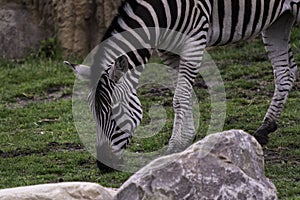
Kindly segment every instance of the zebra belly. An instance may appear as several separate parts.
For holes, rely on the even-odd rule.
[[[254,33],[245,35],[244,36],[239,32],[234,33],[235,37],[233,39],[229,40],[228,37],[229,34],[226,35],[226,33],[229,33],[230,30],[223,30],[228,32],[226,32],[225,31],[225,36],[222,37],[220,34],[214,33],[214,30],[217,30],[212,27],[211,27],[208,32],[208,34],[207,47],[216,46],[223,46],[228,44],[235,43],[240,41],[244,41],[255,37],[259,35],[262,31],[263,30],[255,30]]]

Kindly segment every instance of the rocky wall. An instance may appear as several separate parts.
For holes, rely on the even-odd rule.
[[[39,41],[51,37],[56,37],[60,45],[65,56],[75,55],[86,56],[90,50],[100,42],[101,38],[112,19],[116,14],[121,1],[122,0],[45,0],[41,1],[37,0],[0,0],[0,57],[11,58],[20,58],[25,56],[29,49],[34,49],[38,48]]]

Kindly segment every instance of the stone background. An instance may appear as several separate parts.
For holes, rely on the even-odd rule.
[[[82,56],[86,56],[90,50],[100,42],[101,38],[112,19],[116,14],[122,0],[42,0],[0,0],[0,58],[20,58],[26,56],[30,49],[38,48],[39,41],[52,37],[56,37],[62,49],[64,56],[77,55]]]

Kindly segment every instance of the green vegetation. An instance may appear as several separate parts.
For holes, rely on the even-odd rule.
[[[46,50],[41,49],[38,57],[31,57],[22,61],[12,61],[4,60],[0,61],[1,74],[0,103],[0,188],[4,188],[63,181],[87,181],[96,182],[108,187],[118,187],[132,174],[120,172],[104,174],[97,169],[95,159],[85,148],[77,134],[72,115],[72,89],[75,77],[72,71],[63,65],[57,54],[46,46],[55,44],[55,40],[44,41]],[[271,67],[259,38],[255,40],[225,47],[214,48],[209,51],[220,71],[225,84],[227,101],[227,115],[224,129],[242,129],[252,134],[260,124],[270,102],[273,92],[273,76]],[[300,128],[299,107],[300,87],[298,81],[290,94],[280,121],[278,131],[271,135],[270,142],[264,149],[266,157],[266,175],[276,184],[280,199],[300,199]],[[134,136],[128,150],[135,152],[146,152],[153,151],[167,145],[172,128],[173,117],[172,106],[172,91],[158,83],[144,86],[140,88],[139,95],[144,108],[144,117],[142,125],[148,125],[155,114],[146,112],[154,105],[159,105],[165,107],[166,113],[158,113],[158,116],[167,116],[166,122],[157,135],[146,139]],[[196,81],[195,92],[199,100],[199,108],[201,115],[199,119],[200,126],[198,130],[196,139],[198,140],[204,137],[210,120],[210,97],[203,81],[199,75]],[[292,40],[296,60],[300,63],[300,29],[293,31]],[[144,129],[139,129],[139,135],[148,131]],[[55,59],[48,59],[49,56]]]

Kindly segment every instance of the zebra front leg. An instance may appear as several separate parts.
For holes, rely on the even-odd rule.
[[[194,58],[185,58],[181,57],[178,73],[177,83],[173,99],[173,105],[175,114],[172,134],[167,152],[168,154],[170,153],[179,152],[183,150],[189,146],[193,141],[195,134],[194,122],[193,118],[192,107],[192,86],[195,78],[199,70],[203,54],[203,50],[199,50],[200,54],[199,52]],[[189,48],[191,49],[195,51],[195,48]],[[193,61],[189,63],[187,60]]]
[[[277,127],[277,123],[282,112],[289,93],[293,85],[295,78],[295,65],[293,57],[289,47],[289,43],[290,33],[294,20],[291,14],[285,13],[270,27],[265,31],[263,33],[263,39],[265,46],[267,52],[272,64],[274,74],[275,84],[275,89],[271,104],[270,105],[266,114],[262,125],[258,128],[254,134],[254,136],[261,145],[267,144],[268,140],[268,135],[272,132],[276,131]]]
[[[194,122],[192,108],[192,101],[190,100],[186,110],[185,113],[184,118],[182,122],[181,135],[179,136],[178,137],[179,133],[172,134],[175,136],[173,137],[172,137],[170,141],[171,145],[176,146],[172,144],[177,142],[175,141],[181,141],[179,142],[183,144],[181,145],[177,145],[176,149],[178,149],[174,151],[180,151],[180,149],[183,149],[187,147],[184,147],[189,145],[187,144],[191,144],[194,138],[195,134]],[[180,58],[180,56],[170,52],[159,50],[161,51],[158,51],[159,55],[162,59],[163,63],[168,67],[170,72],[171,72],[173,79],[173,83],[176,88],[177,85],[178,73]],[[175,147],[170,147],[169,150],[171,154],[171,149],[175,149]],[[174,127],[176,126],[174,123]],[[177,138],[175,137],[178,136]]]
[[[189,111],[191,110],[190,105],[190,93],[191,92],[187,91],[191,89],[191,86],[186,83],[184,85],[183,82],[178,81],[178,85],[182,84],[182,85],[187,88],[178,87],[176,88],[173,100],[174,114],[175,112],[174,121],[172,135],[169,141],[169,146],[167,152],[167,154],[178,152],[182,151],[183,150],[190,145],[194,137],[195,132],[185,133],[183,132],[188,128],[186,127],[191,125],[194,126],[193,121],[192,123],[188,122],[188,118],[190,118],[190,113]],[[190,130],[194,130],[193,126]]]
[[[290,45],[289,46],[289,61],[290,69],[292,74],[293,80],[293,82],[295,82],[297,77],[296,77],[297,75],[298,67],[294,59],[294,58]]]
[[[181,137],[181,139],[185,145],[187,146],[183,148],[185,148],[193,142],[195,137],[195,127],[193,115],[192,104],[192,98],[190,97],[189,105],[186,110],[183,122]]]

